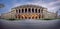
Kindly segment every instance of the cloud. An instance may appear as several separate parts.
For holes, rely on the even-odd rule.
[[[16,7],[22,5],[28,4],[37,5],[48,8],[48,11],[52,12],[56,12],[60,7],[60,1],[59,0],[47,3],[46,1],[38,0],[33,0],[33,1],[22,3],[24,2],[20,3],[14,3],[14,6],[12,7]]]
[[[41,4],[43,2],[40,0],[33,0],[29,2],[30,1],[25,2],[26,1],[24,0],[24,2],[18,2],[16,1],[18,0],[14,0],[13,3],[13,7],[19,6],[25,4],[31,4],[38,5],[40,1]],[[38,3],[35,2],[38,1]]]
[[[22,4],[16,3],[12,6],[15,7],[20,6]]]
[[[51,9],[52,13],[53,11],[56,12],[60,7],[60,3],[59,5],[60,1],[54,1],[56,2],[51,2],[47,5],[49,12]]]

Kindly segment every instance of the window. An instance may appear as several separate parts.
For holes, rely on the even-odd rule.
[[[25,14],[27,11],[27,7],[25,10]]]
[[[24,9],[22,9],[22,14],[24,11]]]
[[[40,9],[38,11],[40,14]]]
[[[34,12],[34,9],[32,7],[32,12]]]
[[[28,12],[31,12],[29,7]]]
[[[35,9],[36,14],[37,13],[37,9]]]
[[[19,12],[20,14],[20,10],[19,8]]]
[[[16,10],[16,13],[18,13],[18,10]]]

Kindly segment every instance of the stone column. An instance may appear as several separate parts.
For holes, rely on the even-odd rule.
[[[34,9],[34,14],[35,12],[35,7]]]
[[[39,9],[38,9],[38,13],[42,13],[41,12],[41,10]],[[39,11],[40,10],[40,12]]]
[[[24,18],[25,20],[25,15]]]
[[[21,14],[20,15],[20,19],[22,19]]]
[[[41,19],[43,15],[42,16],[43,12],[42,14],[42,7],[41,10],[40,8],[41,12],[40,15],[41,13]]]
[[[17,18],[18,20],[19,9],[17,9]]]
[[[32,18],[32,14],[30,14],[31,20]]]
[[[31,18],[32,20],[32,17]]]
[[[25,20],[25,15],[24,18]]]
[[[20,8],[21,14],[22,12],[22,8]]]
[[[39,15],[38,17],[39,14],[37,14],[37,19],[39,19]]]
[[[24,9],[24,14],[25,12],[25,7]]]
[[[34,18],[35,19],[36,19],[35,15]]]
[[[28,7],[27,9],[27,14],[28,12]]]
[[[41,7],[40,10],[40,14],[38,15],[41,15],[40,18],[41,20],[42,15],[41,11]]]
[[[37,7],[37,12],[38,14],[38,10],[39,10]]]
[[[42,12],[40,7],[40,14]]]
[[[31,9],[31,14],[32,12],[32,7]]]
[[[39,13],[38,15],[38,20],[39,18]]]

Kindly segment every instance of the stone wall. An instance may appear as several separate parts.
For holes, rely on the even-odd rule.
[[[47,12],[48,19],[49,18],[55,18],[56,17],[56,13],[51,12]]]
[[[16,7],[11,9],[12,10],[11,12],[5,13],[1,15],[2,16],[2,18],[16,18],[16,16],[17,14],[21,14],[22,13],[22,9],[24,10],[24,13],[23,14],[25,13],[26,14],[25,12],[25,8],[35,8],[33,9],[34,10],[34,12],[31,11],[31,12],[27,11],[27,14],[31,13],[31,14],[35,13],[35,9],[39,10],[40,9],[40,13],[36,13],[41,15],[41,18],[55,18],[56,15],[55,13],[49,12],[47,11],[47,8],[36,6],[35,5],[23,5],[23,6]],[[19,10],[21,10],[21,13],[19,13]],[[15,11],[18,10],[18,12]],[[28,11],[29,9],[27,9]],[[21,8],[23,8],[21,9]],[[38,8],[40,8],[38,9]],[[32,10],[32,9],[31,9]],[[37,12],[38,12],[38,11]]]
[[[1,18],[7,19],[11,18],[15,18],[16,11],[14,10],[13,10],[10,12],[1,14]]]
[[[2,14],[1,17],[2,18],[6,19],[11,18],[11,13],[4,13],[6,14]]]

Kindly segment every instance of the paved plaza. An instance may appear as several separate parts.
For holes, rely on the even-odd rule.
[[[27,20],[18,20],[12,21],[0,19],[0,28],[3,29],[59,29],[60,27],[60,20],[56,19],[57,20],[31,20],[33,19]]]

